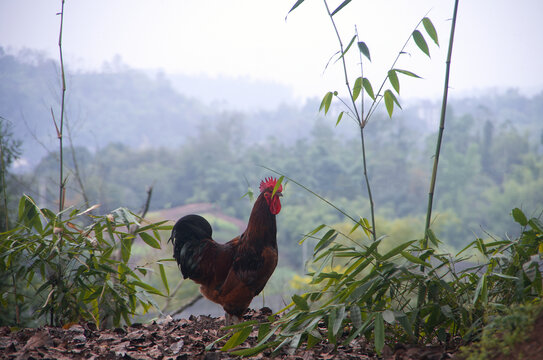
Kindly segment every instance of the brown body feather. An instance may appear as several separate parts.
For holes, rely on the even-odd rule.
[[[264,189],[254,204],[245,232],[239,236],[224,244],[213,241],[211,227],[207,221],[198,215],[189,215],[180,219],[173,228],[171,240],[174,245],[174,255],[185,278],[189,278],[201,285],[200,290],[203,295],[210,300],[223,306],[227,314],[239,317],[249,306],[253,298],[261,292],[276,267],[278,259],[276,235],[276,215],[272,214],[270,202],[273,187]],[[282,196],[279,191],[274,196]]]

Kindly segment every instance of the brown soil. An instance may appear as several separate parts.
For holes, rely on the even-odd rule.
[[[227,332],[221,329],[224,324],[224,317],[214,318],[206,316],[190,317],[192,318],[176,320],[170,318],[158,323],[140,324],[113,329],[99,330],[91,323],[75,324],[67,328],[43,327],[12,332],[9,327],[0,327],[0,359],[163,359],[203,359],[207,360],[220,359],[237,359],[231,354],[220,350],[226,340],[219,341],[209,352],[204,348]],[[254,357],[260,359],[290,359],[294,360],[323,359],[380,359],[371,348],[372,344],[362,338],[354,341],[347,346],[339,346],[335,350],[333,345],[323,341],[311,349],[300,348],[291,355],[286,349],[272,355],[270,349]],[[452,355],[439,346],[406,346],[399,344],[393,349],[385,347],[381,359],[394,359],[402,360],[415,359],[449,359]],[[264,308],[258,311],[249,310],[244,318],[263,321],[271,314],[271,310]],[[256,345],[256,332],[254,332],[240,348]]]

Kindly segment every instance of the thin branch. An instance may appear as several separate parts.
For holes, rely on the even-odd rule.
[[[428,206],[425,229],[423,248],[427,248],[428,244],[428,230],[430,229],[431,217],[436,180],[440,153],[445,123],[447,103],[449,86],[450,68],[454,40],[454,36],[456,24],[458,6],[459,0],[456,0],[453,13],[449,43],[448,52],[446,62],[446,68],[444,86],[441,110],[439,131],[434,159],[428,202]]]
[[[200,293],[197,295],[187,303],[181,306],[176,310],[170,314],[172,317],[182,312],[186,309],[193,305],[204,296]]]
[[[147,192],[147,197],[146,202],[145,202],[141,212],[141,218],[145,218],[146,215],[149,209],[153,190],[153,185],[152,185],[148,187]]]
[[[412,32],[407,39],[398,54],[389,69],[390,70],[394,69],[395,66],[399,59],[401,55],[405,53],[404,51],[413,35],[412,36],[413,32]],[[377,105],[380,103],[380,99],[378,102],[374,101],[370,107],[367,114],[366,118],[370,118],[375,110],[377,109]],[[385,84],[388,79],[388,72],[387,75],[384,79],[379,89],[375,95],[376,98],[379,97],[382,90]],[[423,20],[424,19],[421,19],[414,28],[413,31],[414,31],[419,27]],[[428,13],[424,16],[427,17]]]
[[[88,209],[90,206],[90,202],[86,192],[79,167],[74,145],[73,142],[71,130],[70,123],[66,117],[66,127],[68,135],[68,139],[72,157],[72,160],[74,164],[74,175],[77,182],[79,186],[84,200],[85,206]]]
[[[60,188],[59,189],[59,213],[63,210],[64,206],[65,192],[65,182],[63,178],[63,138],[62,140],[65,108],[65,101],[66,85],[64,67],[63,59],[62,42],[63,26],[64,6],[65,0],[61,0],[61,12],[59,13],[61,18],[60,23],[59,39],[58,41],[60,62],[62,85],[61,111],[60,120],[60,126],[57,130],[59,140],[60,154],[59,179]]]
[[[326,0],[323,0],[329,17],[331,21],[337,37],[340,47],[346,87],[347,87],[354,111],[355,117],[360,129],[363,172],[370,205],[370,211],[372,226],[371,230],[373,241],[377,240],[376,232],[375,217],[374,204],[367,169],[366,152],[365,148],[364,131],[365,122],[363,120],[363,113],[360,116],[350,85],[348,76],[344,50],[342,40]],[[363,105],[361,110],[363,111]]]

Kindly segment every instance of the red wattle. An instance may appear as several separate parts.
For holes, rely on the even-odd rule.
[[[281,208],[280,198],[278,196],[274,196],[274,197],[271,201],[270,208],[270,212],[275,215],[276,215],[280,212]]]

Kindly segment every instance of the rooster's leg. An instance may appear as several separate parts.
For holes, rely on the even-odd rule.
[[[238,324],[241,322],[241,317],[235,316],[237,315],[232,315],[226,312],[225,313],[225,326],[233,325]]]

